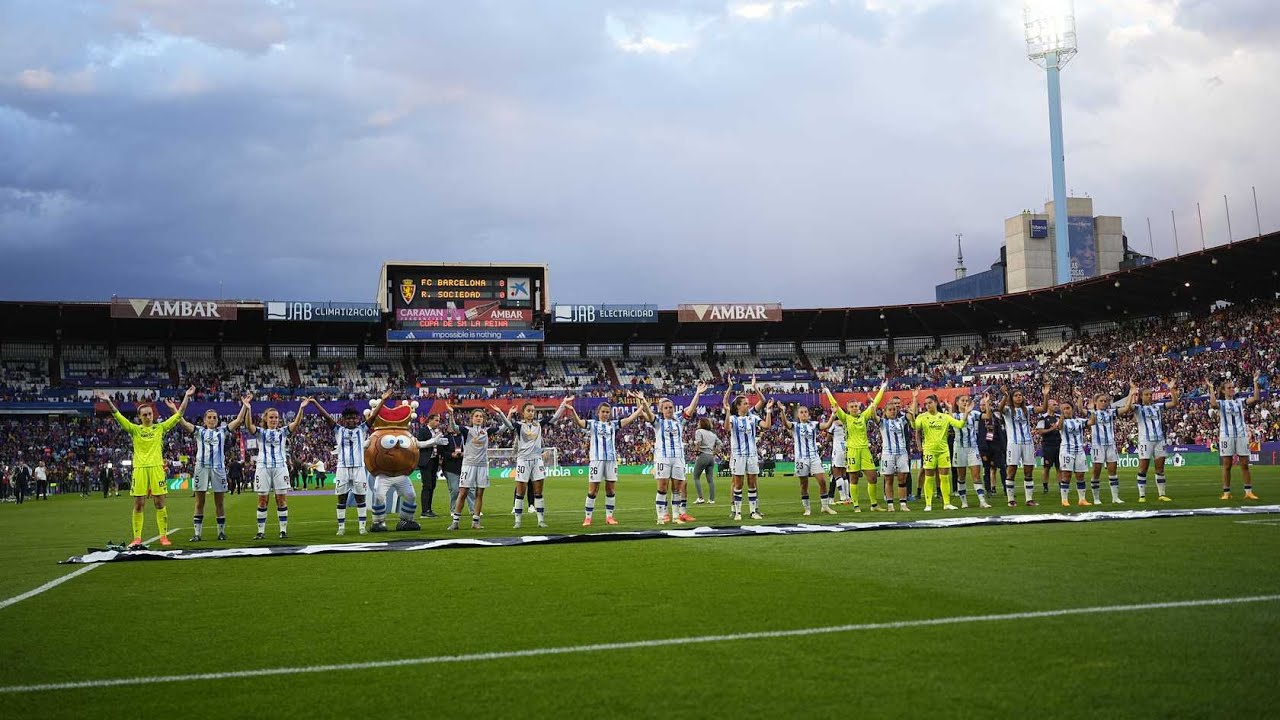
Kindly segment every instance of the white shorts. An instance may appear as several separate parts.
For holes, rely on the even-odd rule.
[[[216,493],[226,493],[228,488],[226,471],[217,468],[197,466],[194,471],[192,485],[194,492],[206,492],[210,490]]]
[[[1007,445],[1007,466],[1013,467],[1020,466],[1035,466],[1035,446],[1031,444],[1012,443]]]
[[[617,481],[618,477],[616,461],[604,461],[598,460],[589,462],[589,483],[612,482]]]
[[[981,467],[982,461],[977,448],[956,446],[952,458],[952,468],[971,467]]]
[[[287,493],[290,488],[288,469],[284,467],[267,468],[259,465],[255,471],[254,482],[254,490],[256,494],[265,495],[273,491],[278,495]]]
[[[847,468],[847,451],[846,447],[837,447],[833,449],[832,462],[832,468]]]
[[[824,466],[820,458],[798,458],[795,463],[795,474],[797,478],[806,477],[814,477],[825,474]]]
[[[538,481],[545,480],[546,476],[545,461],[540,457],[530,459],[517,459],[515,478],[515,483],[527,483],[533,481]]]
[[[686,464],[682,461],[667,459],[656,459],[654,465],[654,475],[657,480],[668,479],[681,481],[685,479],[686,469]]]
[[[1092,463],[1097,464],[1114,463],[1118,461],[1117,447],[1113,444],[1105,445],[1091,445],[1090,452]]]
[[[732,476],[739,476],[753,475],[758,476],[760,472],[758,458],[753,456],[733,456],[730,463]]]
[[[1060,451],[1059,456],[1059,470],[1065,473],[1083,473],[1087,471],[1090,465],[1089,460],[1085,453],[1069,453],[1065,451]]]
[[[1163,441],[1155,443],[1139,443],[1138,448],[1138,456],[1140,460],[1149,460],[1167,457],[1167,450]]]
[[[1219,447],[1220,457],[1230,457],[1234,456],[1248,459],[1251,455],[1247,436],[1232,438],[1220,438]]]
[[[887,475],[908,474],[911,472],[909,455],[905,453],[882,453],[881,459],[880,470],[881,475]]]
[[[367,495],[369,490],[369,477],[367,471],[362,467],[357,468],[349,467],[338,467],[335,472],[335,495],[347,495],[350,491],[358,495]]]
[[[471,466],[463,465],[460,477],[459,488],[488,488],[490,485],[488,466]]]

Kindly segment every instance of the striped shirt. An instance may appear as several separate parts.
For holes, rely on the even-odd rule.
[[[731,452],[734,457],[758,457],[757,434],[760,418],[754,411],[744,416],[731,416],[729,426],[731,441]]]
[[[354,428],[348,428],[338,424],[335,428],[335,442],[338,453],[338,467],[364,469],[364,445],[366,441],[368,429],[366,423],[361,423]]]
[[[843,423],[838,420],[834,420],[831,426],[831,431],[833,447],[833,453],[840,454],[846,451],[847,447],[847,432]]]
[[[590,462],[616,462],[617,458],[616,447],[616,433],[620,425],[618,420],[601,421],[592,419],[587,421],[586,431],[590,439],[589,458]]]
[[[817,460],[820,456],[817,434],[819,422],[814,421],[792,423],[792,432],[794,451],[794,456],[797,461],[804,460]]]
[[[1030,407],[1016,407],[1009,405],[1003,410],[1003,414],[1007,431],[1007,441],[1009,445],[1022,445],[1033,444],[1031,428],[1031,421],[1032,411]]]
[[[969,448],[977,448],[977,426],[982,414],[979,410],[971,410],[964,414],[956,413],[954,416],[958,419],[964,420],[965,425],[956,432],[955,439],[956,447]]]
[[[225,472],[225,456],[226,424],[221,424],[217,427],[212,429],[201,426],[195,428],[196,454],[196,467],[216,469]]]
[[[1094,424],[1092,430],[1092,444],[1100,446],[1110,446],[1116,443],[1114,424],[1116,413],[1116,409],[1093,410]]]
[[[287,467],[287,457],[286,442],[289,432],[287,425],[274,429],[258,428],[255,436],[258,442],[258,466],[264,468],[282,468]]]
[[[1244,400],[1218,400],[1218,410],[1220,422],[1220,438],[1225,440],[1246,437],[1248,433],[1245,416],[1246,405]]]
[[[1139,434],[1139,442],[1143,444],[1151,444],[1164,442],[1166,438],[1163,425],[1163,417],[1164,403],[1154,403],[1150,405],[1136,405],[1135,410],[1135,418],[1137,422]]]
[[[881,418],[882,453],[896,455],[907,453],[906,430],[908,420],[903,414],[895,417],[887,417]]]
[[[651,423],[655,431],[654,454],[655,462],[664,461],[683,462],[685,457],[684,440],[684,427],[685,423],[682,415],[678,411],[672,418],[658,417]]]
[[[1089,423],[1085,418],[1063,418],[1061,422],[1061,452],[1072,455],[1084,453],[1085,437],[1085,429]]]

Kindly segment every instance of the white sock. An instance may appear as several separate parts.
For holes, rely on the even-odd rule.
[[[1110,476],[1109,479],[1110,488],[1113,501],[1117,501],[1120,499],[1119,486],[1119,480],[1118,476]]]
[[[801,500],[804,511],[809,512],[811,509],[809,495],[802,495]]]
[[[1156,478],[1158,493],[1161,496],[1167,496],[1166,479],[1164,475],[1158,474],[1157,473]]]

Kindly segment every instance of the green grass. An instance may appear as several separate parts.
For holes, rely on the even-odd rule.
[[[1149,521],[554,546],[207,561],[110,564],[0,611],[0,685],[357,662],[570,645],[1093,606],[1280,594],[1280,524],[1242,524],[1233,517]],[[940,716],[1265,717],[1280,699],[1271,670],[1280,662],[1280,602],[970,623],[353,671],[0,695],[0,716],[135,717],[449,716],[758,717]],[[55,562],[128,533],[128,500],[96,497],[0,506],[0,535],[7,543],[0,576],[0,600],[31,589],[74,569]],[[334,542],[332,497],[293,497],[289,543]],[[1220,506],[1214,468],[1187,468],[1171,473],[1172,507]],[[582,482],[549,480],[547,496],[552,532],[581,532]],[[627,476],[619,485],[621,530],[653,527],[652,480]],[[769,523],[801,521],[794,478],[775,478],[762,483],[762,504]],[[510,483],[492,488],[485,531],[468,535],[509,536]],[[244,494],[228,501],[232,544],[251,544],[254,498]],[[1254,481],[1264,502],[1280,501],[1280,469],[1257,468]],[[190,497],[170,495],[179,546],[190,536]],[[727,524],[727,484],[717,505],[690,507],[701,524]],[[414,536],[444,537],[442,517]],[[1127,509],[1136,508],[1131,471],[1124,473]],[[885,519],[884,515],[841,513],[834,521]],[[354,535],[354,510],[345,541],[406,537]],[[1053,485],[1041,512],[1061,511]]]

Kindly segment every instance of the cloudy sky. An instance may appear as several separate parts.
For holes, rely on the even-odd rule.
[[[963,233],[969,268],[982,269],[997,256],[1005,217],[1042,205],[1050,194],[1044,75],[1024,57],[1021,3],[1010,0],[474,0],[462,3],[398,0],[0,0],[0,297],[7,299],[98,299],[123,295],[319,299],[370,300],[383,260],[548,263],[553,300],[587,302],[781,301],[789,308],[933,300],[933,285],[952,277],[955,233]],[[1097,213],[1123,215],[1133,245],[1148,249],[1146,217],[1153,218],[1156,255],[1173,254],[1170,209],[1178,210],[1181,242],[1199,244],[1194,204],[1203,202],[1210,245],[1227,240],[1222,194],[1230,195],[1236,237],[1256,232],[1250,188],[1257,186],[1264,231],[1280,227],[1280,4],[1272,0],[1076,0],[1081,52],[1064,73],[1068,186],[1094,198]]]

